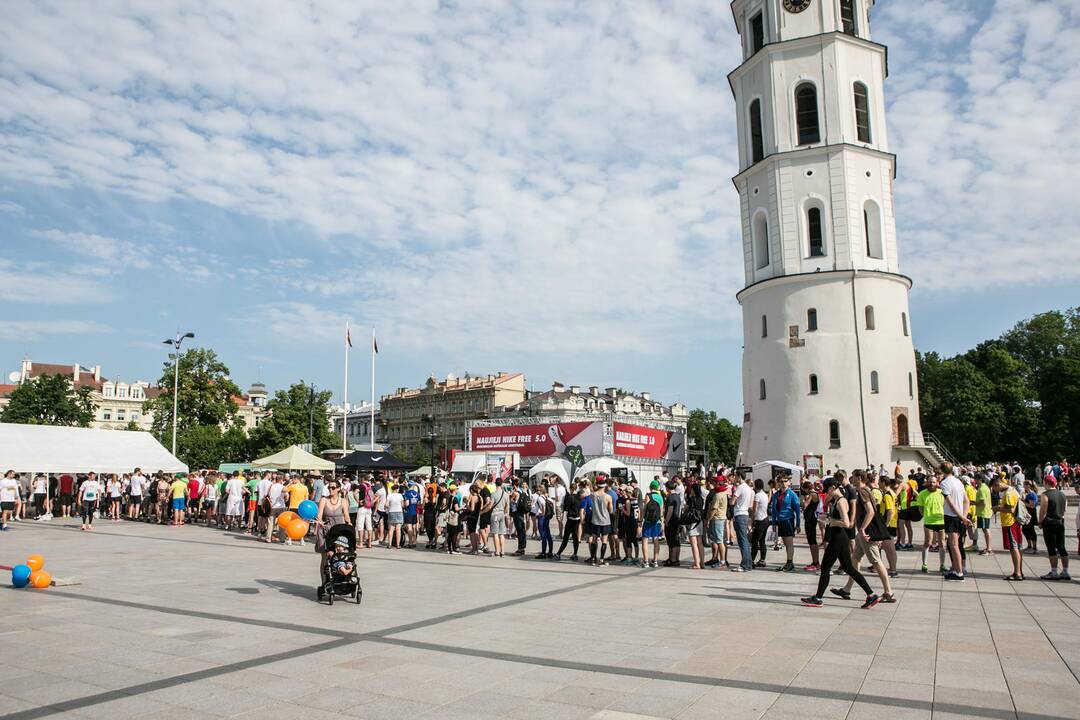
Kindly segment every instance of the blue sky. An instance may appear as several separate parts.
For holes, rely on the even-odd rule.
[[[303,378],[341,394],[343,323],[354,326],[350,400],[368,398],[366,335],[375,324],[380,342],[379,392],[420,384],[429,375],[522,371],[536,389],[558,381],[652,391],[655,397],[741,416],[738,201],[730,181],[736,162],[734,108],[724,75],[739,63],[738,41],[726,2],[588,3],[393,3],[304,4],[163,2],[117,2],[74,13],[68,3],[11,2],[0,27],[0,365],[6,375],[25,356],[46,362],[100,364],[109,377],[156,380],[165,354],[160,340],[180,328],[219,352],[244,388],[260,376],[273,389]],[[997,334],[1034,312],[1080,303],[1080,202],[1080,82],[1080,6],[1068,0],[879,0],[873,15],[874,39],[889,45],[888,99],[891,149],[898,154],[897,213],[903,271],[913,277],[912,326],[917,347],[951,354]]]

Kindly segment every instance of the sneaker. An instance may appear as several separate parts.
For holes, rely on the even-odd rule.
[[[803,567],[803,570],[809,572],[815,572],[820,571],[820,566],[816,564],[812,563]]]
[[[952,571],[946,572],[943,579],[946,581],[958,581],[962,582],[965,580],[964,576]]]
[[[745,569],[740,566],[732,566],[730,569],[731,572],[745,572]]]
[[[755,563],[754,563],[753,567],[758,568],[763,568],[767,567],[766,563],[764,560],[760,560]]]
[[[882,594],[880,602],[890,604],[897,602],[897,598],[892,594]]]
[[[861,606],[862,609],[869,609],[877,605],[882,599],[876,594],[869,595]]]
[[[786,562],[780,569],[781,571],[786,572],[793,572],[795,569],[793,562]]]
[[[981,556],[985,556],[990,554],[990,551],[983,549],[977,553]]]
[[[556,561],[561,561],[562,559],[561,555],[559,554],[555,554],[550,558]]]
[[[1040,579],[1048,581],[1057,581],[1061,578],[1057,571],[1052,571],[1047,574],[1041,576]]]
[[[942,564],[939,568],[939,573],[944,574],[948,571],[947,570],[946,567]]]
[[[1071,581],[1071,577],[1067,571],[1059,574],[1058,579],[1061,581]]]
[[[649,564],[646,562],[641,562],[639,565],[639,567],[644,569],[649,567]]]
[[[921,565],[921,572],[924,573],[928,573],[928,568],[926,564],[925,563]]]
[[[801,598],[801,601],[804,606],[811,607],[822,607],[823,603],[821,599],[814,596],[810,596]]]
[[[890,578],[894,578],[898,577],[899,573],[897,571],[893,570],[889,570],[886,575]]]
[[[841,588],[830,588],[829,592],[832,594],[845,600],[850,600],[851,598],[850,592],[845,590]]]
[[[658,568],[659,566],[657,561],[651,561],[650,563],[650,567],[653,568]]]

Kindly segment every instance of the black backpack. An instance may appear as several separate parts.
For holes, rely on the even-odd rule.
[[[703,518],[702,509],[703,502],[699,492],[696,488],[691,488],[684,494],[684,499],[683,508],[679,520],[681,525],[686,526],[692,526],[702,521]]]
[[[526,490],[519,490],[516,508],[516,512],[521,515],[529,515],[531,508],[531,498]]]
[[[549,498],[545,497],[544,500],[544,506],[543,515],[545,519],[550,519],[555,516],[554,501]]]
[[[661,513],[661,509],[659,503],[650,494],[643,513],[643,521],[646,523],[653,524],[660,521]]]

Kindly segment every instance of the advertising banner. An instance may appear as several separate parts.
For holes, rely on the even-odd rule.
[[[686,456],[685,437],[684,432],[638,426],[630,424],[615,422],[613,426],[614,438],[614,454],[618,455],[659,460],[684,461]]]
[[[524,425],[472,427],[471,432],[470,449],[476,451],[516,451],[526,457],[565,456],[568,447],[580,450],[581,455],[594,456],[602,454],[603,444],[603,422],[563,422]]]

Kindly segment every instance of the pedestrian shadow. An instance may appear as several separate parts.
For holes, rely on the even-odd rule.
[[[735,588],[716,586],[705,586],[705,589],[714,590],[719,590],[732,593],[741,594],[759,595],[771,597],[801,597],[801,592],[779,592],[771,590],[748,588]]]
[[[277,590],[281,593],[310,600],[314,597],[314,585],[307,585],[277,580],[259,579],[255,579],[255,582],[268,588]]]
[[[704,593],[695,593],[681,592],[680,595],[695,596],[724,600],[733,600],[756,603],[767,604],[778,604],[788,606],[796,604],[794,600],[770,599],[751,597],[732,597],[727,595],[723,595]],[[791,597],[796,597],[796,595],[788,595]]]
[[[259,594],[260,590],[258,588],[242,587],[236,588],[225,588],[226,591],[238,593],[238,594],[249,595]]]

